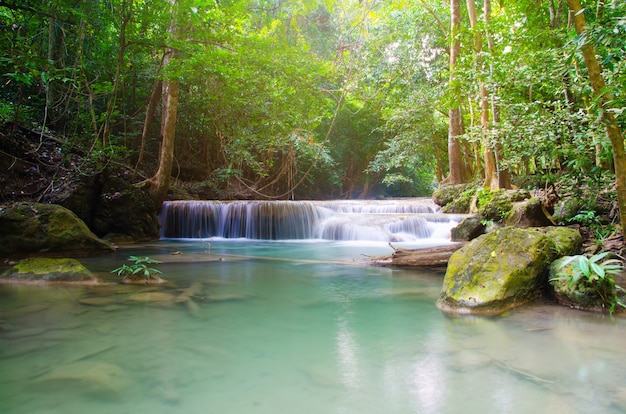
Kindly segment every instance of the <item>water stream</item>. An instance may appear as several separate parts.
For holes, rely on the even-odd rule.
[[[449,318],[435,307],[443,275],[442,270],[405,270],[368,267],[361,263],[365,256],[391,253],[388,241],[356,240],[251,240],[218,238],[169,239],[123,248],[111,256],[80,259],[109,285],[95,287],[0,285],[0,414],[130,413],[134,414],[197,413],[338,413],[623,413],[626,409],[626,319],[576,311],[541,301],[494,318]],[[169,283],[158,287],[121,285],[110,270],[124,263],[129,255],[146,255],[163,261],[159,268]],[[427,238],[417,244],[445,242]]]

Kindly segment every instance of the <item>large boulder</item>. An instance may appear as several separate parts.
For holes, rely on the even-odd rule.
[[[154,203],[145,191],[136,187],[121,176],[109,176],[102,184],[101,191],[95,205],[92,226],[94,232],[103,236],[111,233],[131,236],[134,240],[139,241],[159,239],[159,227],[157,213]]]
[[[540,199],[536,197],[531,198],[521,202],[514,203],[510,215],[504,220],[505,224],[522,228],[551,226],[556,224]]]
[[[11,268],[7,270],[0,275],[0,281],[25,282],[68,282],[86,284],[93,284],[98,282],[95,276],[79,262],[75,259],[67,258],[28,258],[20,261]]]
[[[451,256],[444,279],[442,291],[437,306],[445,312],[461,314],[497,314],[530,301],[540,292],[546,281],[548,265],[558,257],[571,254],[579,249],[582,242],[580,234],[575,230],[567,228],[557,228],[544,231],[536,229],[521,229],[510,227],[504,227],[476,238]]]
[[[92,231],[100,237],[114,234],[118,241],[127,235],[131,241],[141,241],[157,239],[159,235],[159,228],[157,211],[153,202],[145,191],[133,185],[139,179],[128,171],[107,168],[93,175],[83,176],[76,180],[64,183],[58,190],[48,196],[45,201],[49,203],[60,204],[76,213],[88,226]]]
[[[113,251],[112,245],[93,234],[82,220],[69,210],[59,205],[55,205],[23,202],[0,208],[0,256],[30,256],[43,253],[47,255],[87,255],[92,253]]]

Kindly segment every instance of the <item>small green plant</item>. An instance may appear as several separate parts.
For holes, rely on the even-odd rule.
[[[571,257],[563,262],[560,267],[564,267],[573,261],[577,259],[569,284],[571,288],[583,277],[590,282],[598,281],[619,273],[624,269],[621,261],[617,259],[609,259],[599,263],[603,259],[611,252],[603,252],[589,257],[580,255]]]
[[[609,310],[612,314],[616,305],[626,307],[620,300],[616,292],[618,291],[622,292],[625,290],[615,284],[615,280],[613,276],[623,271],[624,267],[622,262],[617,259],[609,259],[602,261],[610,252],[603,252],[598,254],[588,257],[582,255],[572,256],[561,263],[560,269],[575,261],[572,274],[567,276],[554,278],[550,280],[560,280],[569,279],[568,285],[570,289],[574,288],[577,284],[582,283],[594,290],[601,299],[603,303],[609,307]]]
[[[576,223],[580,224],[584,226],[591,226],[596,225],[596,226],[600,224],[600,218],[596,211],[592,210],[580,210],[577,214],[570,218],[566,219],[566,222],[571,223]]]
[[[158,269],[148,266],[150,265],[162,263],[160,261],[146,257],[130,256],[128,260],[134,262],[133,264],[129,265],[125,264],[111,271],[111,273],[117,273],[118,275],[132,279],[144,279],[156,278],[156,274],[162,274]]]

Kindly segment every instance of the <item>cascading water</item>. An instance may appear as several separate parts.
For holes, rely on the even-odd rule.
[[[311,239],[334,240],[402,242],[429,238],[448,239],[451,230],[464,216],[458,215],[441,214],[437,206],[429,199],[402,199],[400,200],[367,201],[172,201],[164,203],[161,215],[161,237],[166,238],[242,238],[258,240],[296,240]]]

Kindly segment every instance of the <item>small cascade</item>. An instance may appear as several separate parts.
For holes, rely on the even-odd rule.
[[[367,201],[175,201],[165,202],[160,216],[161,224],[161,237],[166,238],[241,238],[259,240],[301,240],[308,239],[397,242],[433,238],[449,238],[450,229],[461,220],[463,216],[440,214],[437,206],[429,199],[405,199],[401,200]]]

